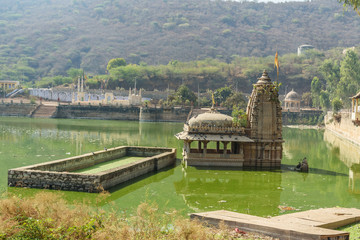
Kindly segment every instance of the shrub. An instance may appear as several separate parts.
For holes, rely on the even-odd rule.
[[[59,194],[45,192],[41,192],[30,198],[24,198],[17,196],[7,196],[7,198],[0,200],[0,239],[113,239],[224,239],[234,239],[234,231],[229,230],[224,224],[220,224],[220,229],[210,229],[201,222],[194,220],[190,220],[178,215],[177,211],[169,211],[165,214],[161,212],[155,203],[149,203],[145,202],[140,204],[133,216],[120,215],[114,211],[106,214],[101,210],[91,208],[85,205],[68,206]],[[99,196],[100,198],[109,196],[105,193]]]

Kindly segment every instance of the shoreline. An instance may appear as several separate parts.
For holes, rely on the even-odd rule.
[[[309,129],[324,130],[325,128],[325,126],[313,125],[283,125],[283,127],[291,128],[302,129]]]

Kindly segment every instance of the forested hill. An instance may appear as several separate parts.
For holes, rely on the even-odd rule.
[[[335,0],[317,0],[310,2],[266,3],[194,0],[73,0],[2,0],[0,6],[0,78],[31,80],[48,75],[64,74],[70,68],[82,68],[91,73],[100,74],[105,72],[107,63],[111,58],[122,57],[129,63],[167,64],[170,60],[190,61],[208,57],[217,58],[223,61],[230,61],[233,55],[248,56],[261,56],[274,55],[277,48],[280,54],[296,52],[298,45],[310,44],[323,51],[337,46],[346,47],[359,44],[360,34],[360,18],[353,11],[343,12],[342,6]]]

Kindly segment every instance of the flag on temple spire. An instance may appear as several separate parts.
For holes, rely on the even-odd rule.
[[[212,107],[216,106],[215,105],[214,93],[212,93]]]
[[[279,64],[278,57],[278,53],[276,50],[274,65],[274,69],[276,66],[277,70],[277,80],[278,82],[279,74]]]

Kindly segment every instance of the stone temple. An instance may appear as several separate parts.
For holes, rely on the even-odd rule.
[[[281,164],[282,154],[282,128],[281,109],[280,102],[278,98],[278,90],[276,85],[272,82],[265,70],[263,74],[258,80],[253,89],[247,108],[247,125],[243,127],[235,125],[232,117],[219,113],[213,108],[208,112],[193,117],[185,123],[183,132],[176,134],[176,138],[184,141],[183,154],[183,159],[187,165],[194,166],[246,167],[275,168],[279,168]]]

